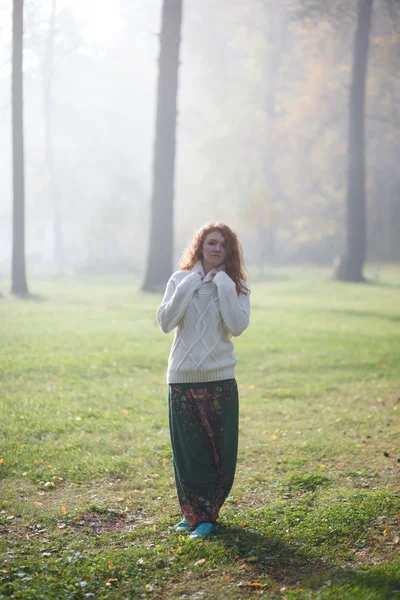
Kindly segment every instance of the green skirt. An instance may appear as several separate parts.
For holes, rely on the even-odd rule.
[[[179,502],[184,517],[192,528],[203,522],[215,523],[221,507],[229,493],[233,483],[236,465],[238,444],[238,392],[236,379],[215,382],[182,384],[170,384],[169,389],[169,415],[170,433],[173,453],[175,477]]]

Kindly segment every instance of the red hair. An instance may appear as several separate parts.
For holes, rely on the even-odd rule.
[[[236,235],[226,224],[218,223],[209,223],[200,228],[197,232],[182,256],[179,266],[180,270],[191,270],[198,261],[202,260],[203,256],[202,250],[204,242],[208,234],[217,230],[222,235],[226,244],[226,254],[225,263],[226,271],[229,276],[235,283],[237,294],[242,293],[247,294],[251,290],[242,282],[247,282],[247,277],[244,269],[243,254],[242,247]]]

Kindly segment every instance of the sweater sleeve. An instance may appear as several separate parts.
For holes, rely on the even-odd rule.
[[[172,276],[167,285],[162,303],[157,311],[156,316],[157,321],[161,329],[164,333],[168,333],[174,329],[179,323],[182,318],[187,307],[192,299],[194,292],[201,286],[201,274],[193,272],[186,276],[178,285]]]
[[[216,274],[213,280],[217,286],[218,290],[220,308],[223,320],[228,331],[234,336],[238,336],[248,327],[250,312],[250,304],[249,295],[243,293],[237,294],[235,283],[226,273],[221,271]]]

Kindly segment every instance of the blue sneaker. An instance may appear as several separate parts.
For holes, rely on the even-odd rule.
[[[200,538],[204,538],[218,531],[218,525],[212,523],[206,522],[205,523],[201,523],[195,530],[194,532],[190,534],[189,538],[193,539]]]
[[[189,525],[185,519],[184,519],[176,525],[175,528],[176,531],[181,532],[188,531],[192,529]]]

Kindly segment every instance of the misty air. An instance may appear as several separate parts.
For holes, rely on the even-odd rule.
[[[259,597],[274,599],[392,598],[400,589],[399,543],[400,279],[400,0],[161,0],[105,2],[90,0],[0,0],[0,129],[2,148],[0,183],[0,482],[0,597],[19,598],[150,598],[227,599]]]

